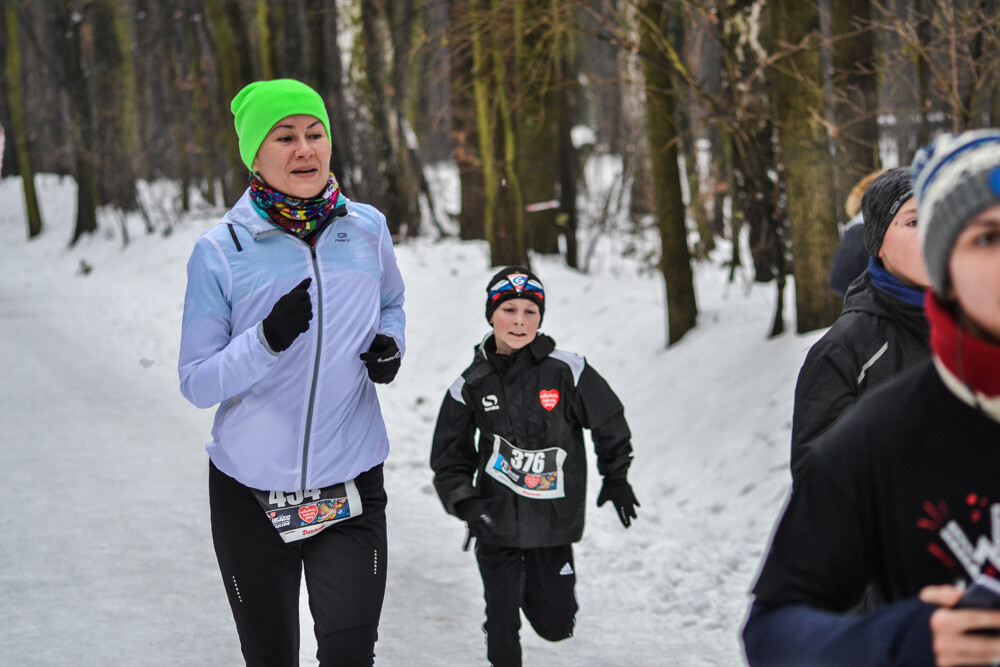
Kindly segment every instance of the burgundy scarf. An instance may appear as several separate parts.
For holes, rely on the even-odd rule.
[[[931,332],[931,347],[936,365],[946,384],[959,398],[969,404],[982,409],[995,420],[1000,421],[1000,346],[982,340],[969,334],[958,322],[955,316],[930,290],[926,295],[925,306]]]

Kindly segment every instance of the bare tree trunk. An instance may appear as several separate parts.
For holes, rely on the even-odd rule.
[[[476,0],[470,3],[474,63],[473,78],[481,159],[483,167],[485,196],[484,219],[486,236],[491,248],[490,264],[496,266],[527,263],[524,235],[523,205],[516,170],[516,140],[509,100],[510,77],[505,63],[504,52],[509,43],[509,34],[505,43],[499,0],[492,0],[489,7],[484,7]]]
[[[316,47],[310,32],[311,27],[306,16],[309,10],[304,0],[296,0],[292,2],[268,2],[267,17],[267,28],[270,39],[265,45],[270,54],[271,66],[273,70],[273,78],[292,78],[309,83],[311,58],[308,51]],[[321,19],[318,27],[322,27]]]
[[[745,83],[761,65],[766,56],[761,45],[753,46],[743,33],[746,25],[754,22],[752,2],[724,3],[720,1],[719,14],[722,18],[722,30],[724,73],[723,103],[731,115],[725,118],[726,127],[718,133],[729,138],[722,150],[730,167],[730,177],[725,185],[731,199],[733,240],[739,242],[738,233],[745,221],[749,231],[749,251],[753,264],[755,282],[768,282],[779,276],[784,249],[780,240],[781,217],[779,213],[774,150],[773,102],[759,77]],[[742,260],[738,249],[734,248],[733,272]]]
[[[120,131],[123,157],[127,161],[129,176],[133,181],[131,188],[133,206],[137,206],[137,202],[134,182],[137,177],[136,155],[138,151],[138,142],[139,132],[137,95],[138,93],[136,71],[133,50],[135,41],[127,7],[112,1],[110,9],[113,13],[115,39],[121,56],[117,76],[120,80],[119,86]]]
[[[559,30],[560,37],[557,77],[558,85],[558,106],[556,110],[558,121],[557,134],[558,138],[559,192],[560,218],[557,222],[562,229],[566,244],[566,264],[573,268],[580,268],[577,234],[578,219],[577,204],[577,182],[579,171],[579,159],[572,138],[572,128],[576,115],[576,106],[574,102],[575,87],[573,83],[576,72],[571,45],[572,33],[568,30]]]
[[[417,86],[412,81],[421,74],[418,65],[421,61],[412,54],[414,33],[425,28],[426,12],[418,11],[415,0],[406,0],[386,4],[386,16],[393,45],[391,85],[395,94],[391,96],[391,129],[394,133],[390,138],[395,147],[394,152],[396,160],[392,167],[397,172],[400,185],[400,201],[403,208],[407,236],[416,236],[420,234],[421,222],[419,199],[422,189],[433,215],[433,202],[428,188],[423,188],[422,160],[413,125],[419,125],[419,105],[412,102],[416,97],[413,92]]]
[[[27,137],[27,125],[23,84],[18,19],[15,0],[0,0],[3,12],[0,19],[3,23],[6,45],[3,51],[6,90],[4,90],[11,122],[6,135],[12,139],[17,166],[17,170],[21,177],[28,223],[28,237],[33,238],[41,234],[43,227],[34,181],[34,172]]]
[[[525,206],[555,200],[557,193],[556,187],[559,180],[558,165],[555,159],[559,146],[558,86],[562,85],[557,73],[561,36],[557,33],[556,16],[558,5],[550,0],[529,0],[516,3],[513,30],[516,78],[512,103],[517,118],[518,176],[522,185]],[[557,210],[553,207],[530,208],[525,217],[527,244],[534,251],[545,254],[557,253],[559,230],[556,223]]]
[[[677,120],[679,124],[679,135],[684,163],[684,175],[688,192],[687,210],[695,225],[699,238],[695,245],[694,256],[699,259],[705,259],[715,246],[709,222],[705,195],[699,165],[699,153],[698,142],[707,124],[707,114],[698,93],[711,94],[710,89],[718,96],[721,81],[718,75],[717,48],[712,54],[705,44],[719,45],[718,41],[708,39],[710,32],[709,23],[701,12],[691,8],[679,14],[673,32],[678,52],[694,80],[694,87],[686,89],[677,107]]]
[[[212,58],[217,69],[221,96],[217,108],[218,127],[228,129],[222,136],[228,170],[222,177],[224,204],[228,206],[234,205],[246,188],[247,167],[242,163],[238,148],[238,141],[232,129],[230,102],[242,87],[253,81],[253,69],[245,43],[247,39],[239,4],[222,0],[206,0],[206,11],[210,25],[208,33],[212,40],[214,52]]]
[[[62,55],[61,68],[62,82],[67,92],[73,126],[74,148],[74,174],[77,184],[77,208],[76,221],[70,245],[74,245],[83,234],[92,233],[97,229],[96,211],[98,198],[98,164],[94,142],[94,135],[90,100],[87,89],[87,81],[82,62],[81,28],[87,17],[78,15],[73,0],[59,0],[56,10],[56,21],[60,36],[64,40],[56,51]]]
[[[171,86],[169,93],[169,105],[173,128],[177,132],[174,147],[177,163],[181,200],[181,210],[185,212],[190,211],[190,190],[193,178],[189,156],[188,133],[180,131],[185,125],[185,112],[191,106],[188,100],[189,87],[185,83],[184,78],[185,66],[181,60],[185,53],[185,49],[175,48],[176,43],[183,39],[184,27],[182,23],[179,30],[175,29],[170,32],[171,38],[167,50],[167,62],[162,64],[166,67]],[[183,14],[171,18],[170,22],[171,28],[177,25],[179,19],[183,21]],[[169,233],[169,228],[165,230],[165,233]]]
[[[203,20],[193,21],[193,15],[189,2],[185,1],[183,18],[184,24],[191,27],[183,31],[182,37],[188,60],[188,72],[187,77],[190,82],[194,120],[195,144],[193,151],[199,160],[202,183],[201,195],[211,205],[216,205],[216,168],[213,149],[217,133],[214,112],[211,105],[206,72],[202,71],[200,39],[197,29],[203,25]]]
[[[466,0],[448,0],[448,33],[451,111],[452,123],[451,136],[454,148],[454,156],[458,167],[461,193],[461,209],[458,217],[460,239],[486,239],[484,174],[480,162],[480,139],[478,131],[473,83],[473,66],[472,29]]]
[[[514,65],[508,58],[509,31],[505,29],[504,10],[508,4],[503,0],[493,0],[490,15],[491,38],[490,43],[490,59],[492,63],[493,88],[496,95],[495,146],[499,163],[502,169],[498,190],[498,223],[494,227],[494,234],[491,240],[491,256],[494,265],[528,263],[525,227],[523,190],[517,169],[518,156],[517,129],[512,103],[516,82]]]
[[[697,145],[692,126],[689,120],[690,109],[680,108],[678,112],[681,128],[678,138],[680,142],[684,158],[685,174],[688,186],[689,198],[688,208],[694,221],[699,237],[696,253],[697,258],[706,258],[715,246],[714,238],[709,225],[708,212],[704,200],[698,166]]]
[[[370,106],[378,152],[378,168],[385,185],[383,210],[390,230],[395,235],[399,234],[403,224],[408,220],[408,212],[403,199],[403,188],[405,184],[400,182],[400,175],[397,169],[399,158],[394,141],[395,135],[391,125],[392,112],[389,106],[390,88],[386,76],[383,58],[385,40],[381,37],[379,7],[378,3],[362,2],[361,7],[362,29],[364,49],[365,73],[370,93]]]
[[[592,105],[595,124],[596,142],[612,154],[622,155],[629,150],[623,106],[624,82],[619,71],[623,50],[616,37],[621,2],[617,0],[579,0],[575,4],[583,7],[583,15],[578,17],[580,27],[578,56],[580,73],[588,80],[588,103]]]
[[[917,72],[918,105],[920,118],[919,141],[918,145],[923,146],[928,144],[930,140],[930,124],[929,115],[931,111],[930,88],[930,68],[925,58],[919,57],[916,64]],[[925,0],[914,0],[914,9],[917,20],[917,39],[925,43],[929,43],[931,27],[929,16],[925,9]]]
[[[247,35],[254,64],[254,79],[270,80],[275,78],[274,51],[275,40],[272,35],[270,19],[270,7],[273,5],[265,0],[253,0],[252,13],[252,19],[248,23]],[[281,3],[273,3],[274,8],[280,11]]]
[[[690,255],[686,238],[687,233],[678,159],[679,134],[675,116],[674,99],[677,93],[670,64],[657,44],[657,39],[667,39],[667,11],[663,3],[646,0],[641,5],[639,21],[640,47],[646,84],[647,118],[656,211],[659,222],[662,249],[661,266],[665,282],[667,298],[667,334],[668,346],[675,343],[696,324],[697,312]]]
[[[336,3],[323,0],[307,0],[307,23],[310,27],[310,40],[311,44],[309,66],[311,74],[310,81],[323,96],[331,118],[331,140],[332,144],[331,167],[345,192],[352,196],[358,191],[358,184],[353,181],[356,163],[349,120],[350,116],[344,90],[344,73],[341,53],[336,40],[340,29],[340,19]]]
[[[133,155],[126,150],[130,140],[133,119],[126,115],[135,108],[133,91],[125,87],[126,83],[133,81],[130,31],[127,24],[121,25],[118,8],[113,0],[94,0],[89,9],[87,38],[81,41],[85,67],[90,79],[88,94],[93,116],[91,131],[98,176],[98,204],[114,206],[123,212],[137,211],[138,205]]]
[[[838,201],[843,201],[854,184],[879,167],[877,110],[878,101],[875,38],[872,26],[871,0],[831,0],[831,14],[833,45],[834,124],[836,129]]]
[[[797,332],[802,333],[830,325],[841,311],[842,301],[828,288],[827,277],[838,243],[834,201],[832,159],[829,153],[826,128],[817,117],[817,110],[825,109],[822,88],[818,9],[814,3],[797,0],[775,0],[771,9],[779,47],[791,49],[774,68],[773,98],[776,103],[779,122],[779,141],[783,157],[788,212],[794,260],[793,272],[795,276]]]

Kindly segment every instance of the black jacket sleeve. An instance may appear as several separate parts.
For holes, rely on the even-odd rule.
[[[625,479],[632,457],[631,434],[624,415],[624,408],[619,399],[603,377],[594,370],[589,364],[585,364],[580,376],[575,397],[575,411],[582,426],[591,430],[591,434],[595,449],[598,469],[601,475],[610,478]]]
[[[478,462],[478,453],[475,444],[475,414],[472,408],[455,398],[450,391],[445,395],[439,414],[433,437],[430,465],[434,473],[434,485],[445,510],[458,517],[455,507],[461,501],[477,495],[473,482]]]
[[[892,665],[912,667],[932,667],[935,663],[931,642],[930,616],[936,608],[915,598],[910,598],[869,613],[860,615],[839,615],[803,606],[769,608],[754,602],[743,632],[744,648],[749,666],[788,667],[807,665],[815,667],[837,667],[845,665],[878,667]]]
[[[795,388],[791,446],[791,465],[793,478],[797,478],[809,451],[816,439],[821,435],[855,403],[857,391],[856,364],[851,356],[840,345],[821,339],[810,350],[800,371]]]
[[[834,429],[820,440],[810,455],[810,463],[802,470],[776,529],[753,591],[759,602],[770,607],[801,605],[837,613],[846,613],[860,600],[867,585],[878,578],[879,529],[872,508],[878,504],[873,494],[877,476],[867,458],[856,454],[866,441],[863,431],[853,420],[837,423]]]

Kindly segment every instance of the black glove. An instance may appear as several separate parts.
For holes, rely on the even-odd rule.
[[[477,497],[472,497],[459,502],[455,507],[457,515],[468,524],[470,535],[478,538],[487,540],[495,536],[496,521],[493,515],[493,503],[483,498]]]
[[[278,299],[275,303],[270,313],[262,322],[263,334],[270,348],[275,352],[281,352],[287,349],[301,333],[309,329],[309,321],[313,318],[310,296],[307,289],[311,283],[311,278],[306,278],[289,292]]]
[[[401,365],[401,353],[395,341],[392,337],[381,334],[376,334],[368,352],[361,354],[359,358],[365,362],[370,379],[375,383],[388,384],[394,379]]]
[[[633,492],[632,488],[626,479],[611,479],[605,478],[597,500],[598,508],[610,500],[615,508],[624,527],[629,529],[632,519],[638,518],[634,507],[640,506]]]

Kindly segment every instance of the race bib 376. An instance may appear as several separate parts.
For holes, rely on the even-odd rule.
[[[514,446],[499,435],[495,435],[493,451],[486,467],[486,473],[521,496],[534,499],[553,499],[565,497],[565,479],[563,473],[563,464],[567,455],[566,451],[558,447],[535,450],[525,450]]]

